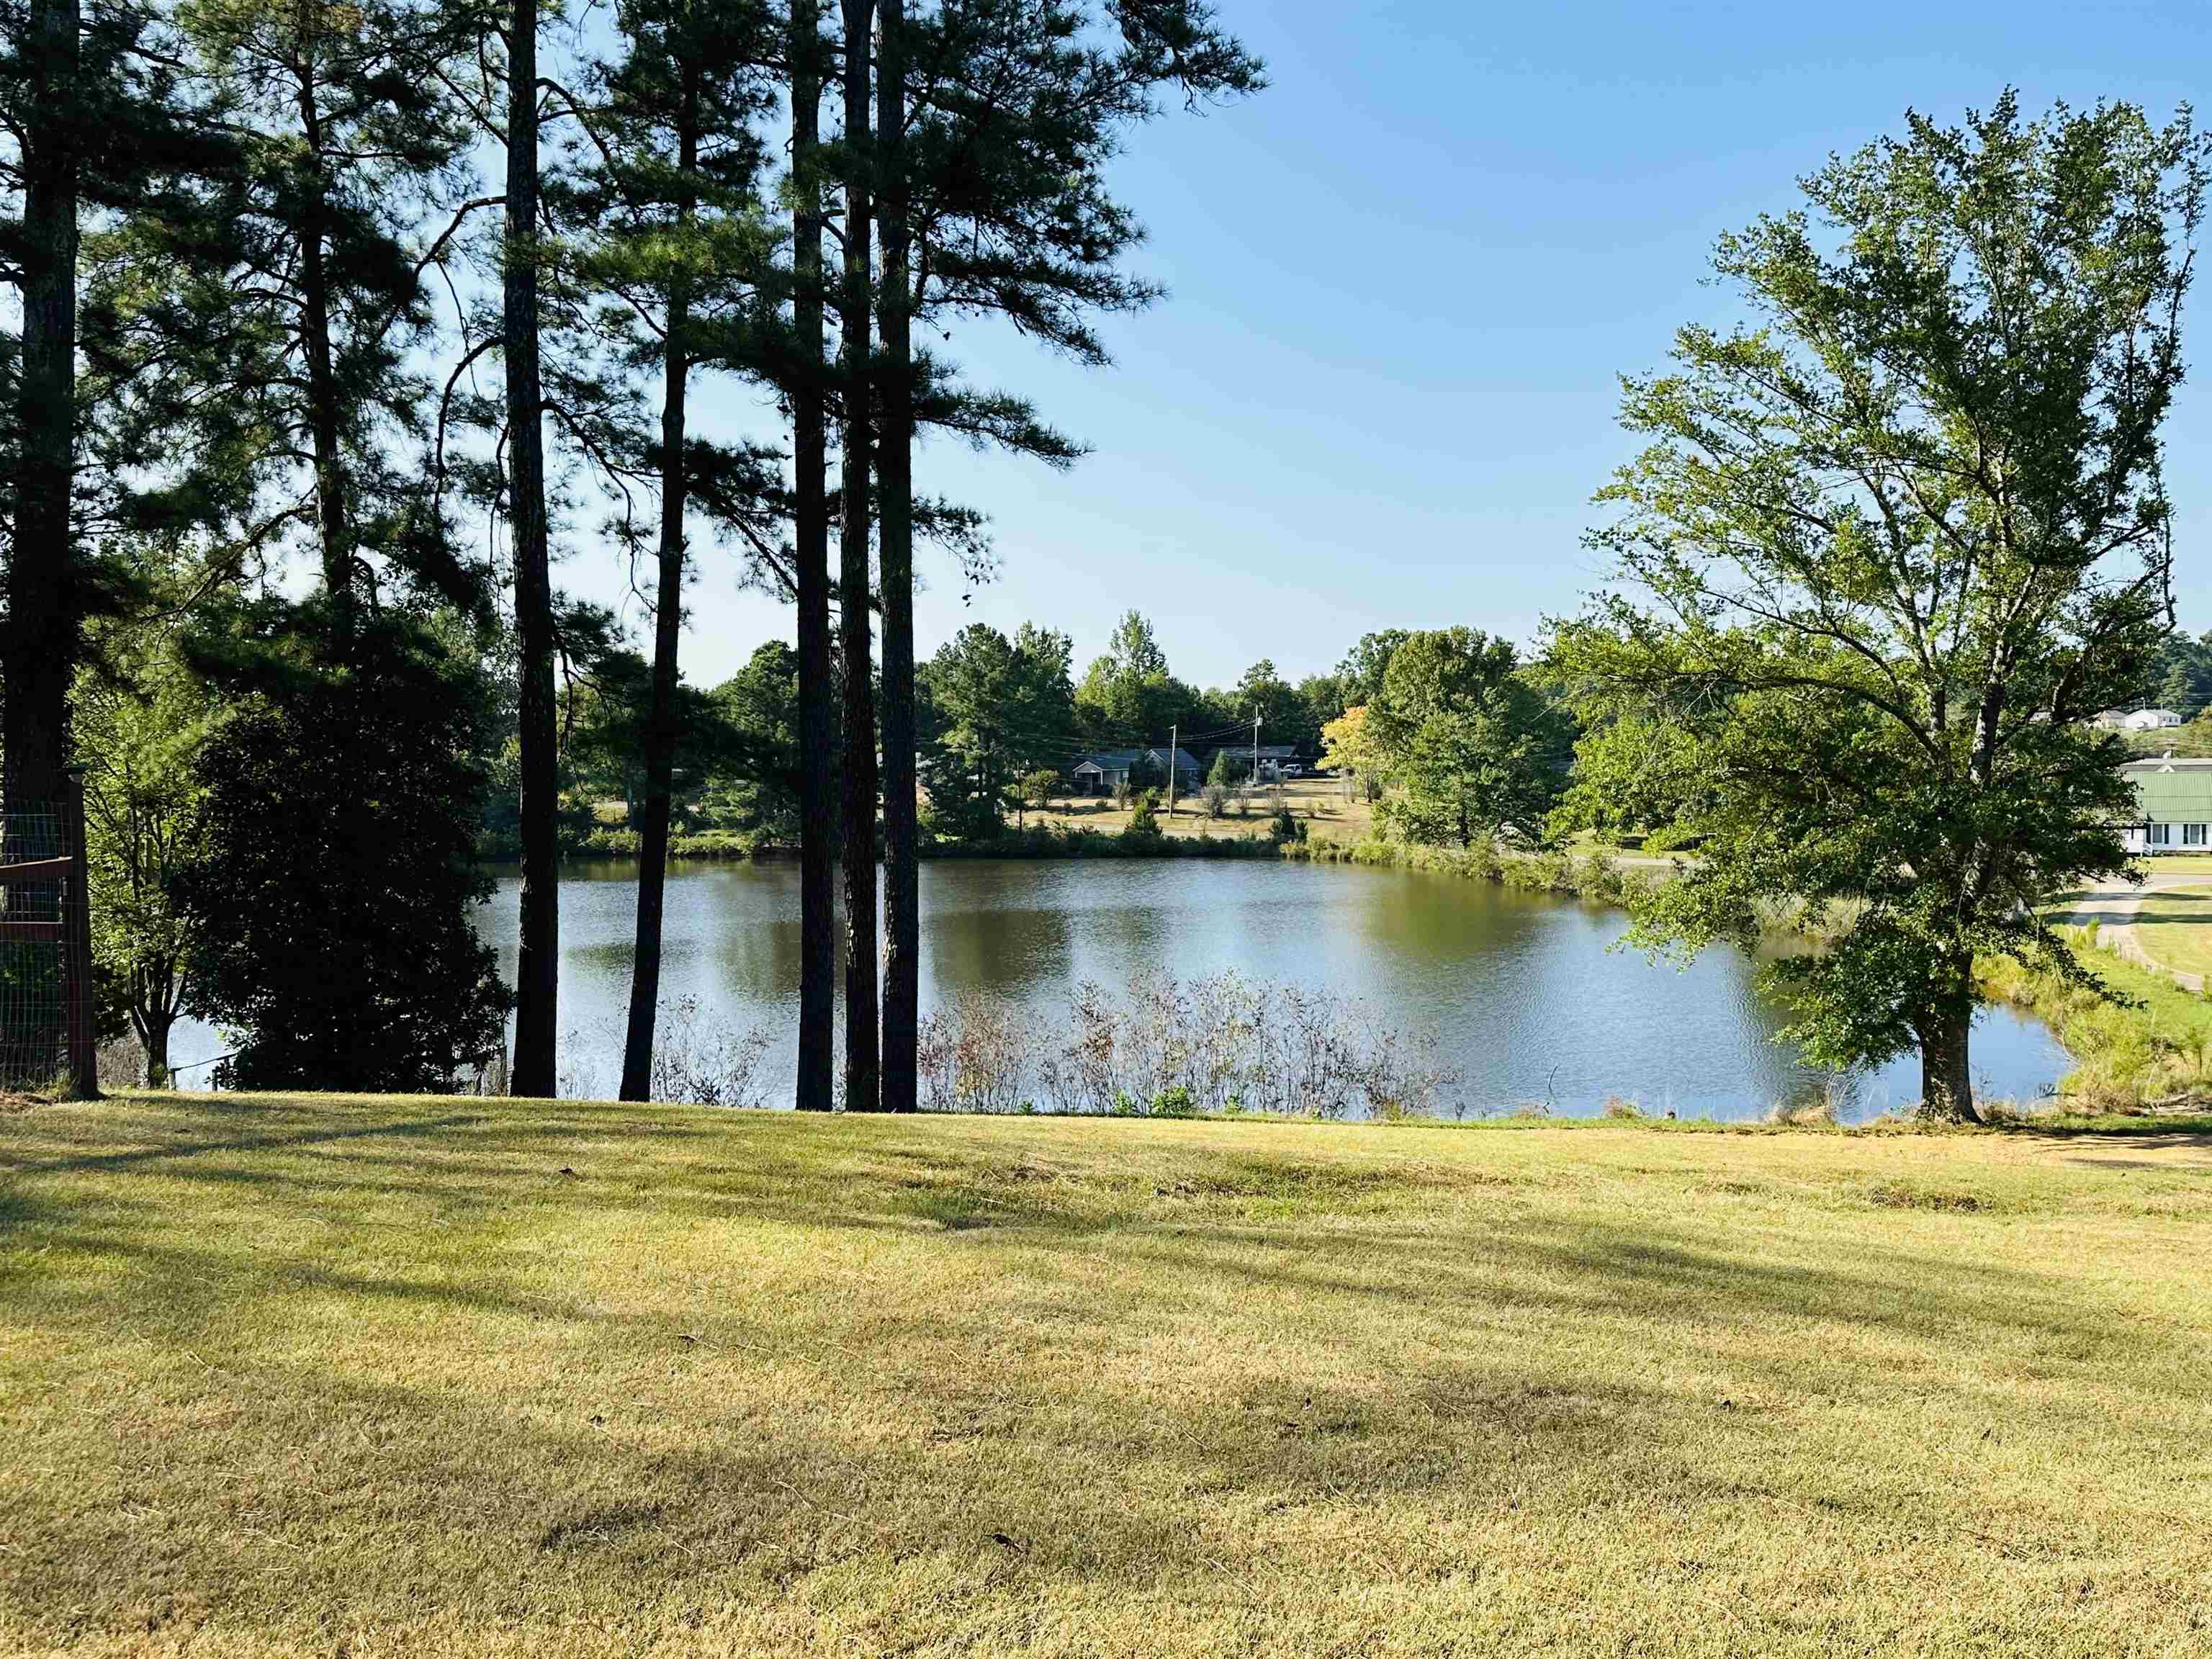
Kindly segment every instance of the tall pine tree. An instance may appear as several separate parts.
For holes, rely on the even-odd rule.
[[[872,1111],[879,1103],[877,857],[877,726],[872,674],[870,495],[873,370],[872,344],[872,5],[869,0],[842,0],[842,274],[837,299],[841,337],[840,633],[842,662],[842,860],[845,924],[845,1099],[848,1110]]]
[[[823,52],[818,0],[793,0],[789,18],[793,311],[794,331],[787,394],[793,428],[793,533],[798,617],[798,677],[802,763],[800,785],[801,907],[800,1005],[795,1103],[801,1110],[829,1110],[834,1100],[833,1073],[836,787],[830,757],[838,725],[830,628],[825,399],[820,374],[825,347],[823,245],[823,176],[819,126]]]
[[[918,431],[932,425],[1065,465],[1078,447],[1040,422],[1025,399],[960,387],[945,365],[911,348],[912,326],[988,314],[1088,364],[1110,361],[1090,320],[1097,312],[1138,309],[1159,291],[1121,269],[1141,228],[1107,191],[1103,173],[1127,128],[1151,117],[1164,88],[1193,103],[1251,93],[1264,84],[1260,65],[1218,23],[1205,0],[951,0],[912,20],[899,0],[879,0],[883,21],[881,115],[871,154],[884,201],[884,356],[878,453],[884,677],[883,719],[888,915],[882,1066],[885,1109],[914,1110],[919,957],[914,755],[912,448]]]
[[[554,668],[555,617],[550,575],[540,359],[539,89],[538,67],[538,0],[509,0],[507,46],[505,239],[502,252],[502,342],[506,384],[507,505],[513,557],[520,738],[520,891],[512,1091],[521,1097],[550,1097],[556,1091],[559,933],[559,762]]]
[[[706,441],[690,426],[690,384],[699,371],[753,369],[776,349],[763,296],[774,244],[757,191],[764,157],[754,122],[769,102],[775,45],[766,7],[724,0],[624,0],[616,15],[620,54],[600,68],[585,149],[592,162],[568,207],[580,225],[596,228],[576,275],[582,288],[604,296],[599,321],[623,368],[660,381],[658,433],[644,456],[660,508],[653,531],[654,641],[645,741],[638,900],[621,1097],[646,1099],[652,1075],[675,750],[679,735],[679,652],[689,522],[696,513],[750,527],[777,514],[772,455]]]

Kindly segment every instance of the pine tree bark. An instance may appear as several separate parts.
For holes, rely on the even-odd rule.
[[[844,404],[841,432],[840,633],[843,662],[843,721],[842,856],[844,893],[846,1012],[844,1085],[847,1110],[878,1109],[878,913],[876,875],[876,724],[871,670],[869,491],[872,404],[870,332],[872,201],[869,181],[871,0],[843,0],[843,115],[847,166],[841,317],[841,378]]]
[[[915,707],[913,611],[911,464],[913,438],[908,245],[909,195],[904,149],[904,0],[879,0],[877,133],[882,276],[879,324],[884,355],[877,472],[882,630],[886,935],[882,1025],[883,1105],[890,1112],[917,1109],[918,975],[918,836],[915,738]]]
[[[341,645],[351,635],[355,574],[340,435],[341,424],[331,327],[326,238],[327,197],[321,112],[315,95],[314,41],[307,38],[300,42],[303,59],[296,96],[308,177],[302,209],[300,253],[301,351],[307,374],[308,428],[313,458],[319,538],[324,583]]]
[[[664,402],[661,422],[660,511],[653,659],[647,727],[632,977],[620,1098],[627,1102],[649,1099],[655,1039],[672,790],[672,764],[678,734],[677,705],[687,500],[685,462],[690,323],[688,287],[680,270],[669,284],[663,354]],[[696,66],[685,64],[678,137],[678,171],[687,181],[697,173],[699,130]],[[679,221],[688,231],[695,213],[689,196],[678,206]]]
[[[521,872],[513,1092],[523,1097],[550,1097],[555,1092],[558,966],[558,773],[550,583],[545,501],[539,354],[538,242],[537,0],[511,0],[508,70],[507,234],[503,273],[503,346],[506,362],[509,509],[514,556],[519,664]]]
[[[19,449],[12,543],[8,567],[5,649],[0,663],[0,755],[5,768],[0,796],[15,809],[59,802],[67,746],[67,697],[79,651],[79,611],[71,516],[76,432],[75,367],[81,125],[77,106],[81,18],[78,0],[33,0],[22,46],[30,116],[21,146],[23,207],[20,243],[23,302],[16,416]]]
[[[818,166],[820,74],[818,0],[793,0],[791,19],[795,320],[798,367],[793,386],[794,510],[800,746],[801,933],[799,1027],[795,1101],[798,1109],[827,1111],[832,1108],[836,954],[835,895],[837,817],[835,775],[828,762],[836,737],[835,690],[830,620],[824,396],[820,380],[824,351],[821,190]]]

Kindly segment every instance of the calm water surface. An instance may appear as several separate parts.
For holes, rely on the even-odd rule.
[[[1614,1094],[1686,1116],[1753,1117],[1778,1100],[1810,1097],[1824,1079],[1771,1040],[1782,1018],[1752,988],[1752,964],[1733,951],[1713,950],[1683,972],[1610,946],[1625,925],[1620,912],[1440,876],[1271,862],[1103,861],[932,861],[921,866],[923,1008],[960,989],[991,990],[1053,1011],[1085,979],[1117,992],[1139,970],[1163,966],[1182,978],[1223,970],[1334,988],[1370,1000],[1399,1024],[1432,1033],[1463,1076],[1459,1092],[1472,1112],[1542,1101],[1563,1114],[1592,1113]],[[787,1079],[795,1056],[799,939],[797,867],[793,864],[678,866],[668,884],[663,1000],[696,997],[705,1015],[771,1033],[775,1076]],[[628,865],[569,865],[564,871],[562,909],[562,1071],[573,1092],[611,1095],[617,1080],[634,926],[635,882]],[[2046,1094],[2069,1062],[2044,1026],[2003,1008],[1984,1011],[1973,1039],[1976,1082],[1984,1091],[2024,1100]],[[1863,1119],[1918,1097],[1917,1062],[1908,1060],[1846,1080],[1844,1115]],[[513,973],[519,882],[505,875],[482,923]]]

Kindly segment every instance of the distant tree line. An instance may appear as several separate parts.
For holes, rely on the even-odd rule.
[[[1362,637],[1332,672],[1290,683],[1264,658],[1228,687],[1200,689],[1173,675],[1150,622],[1133,610],[1078,679],[1069,635],[1031,623],[1008,635],[986,623],[969,623],[917,665],[915,744],[927,833],[938,840],[985,843],[1031,809],[1068,792],[1073,769],[1091,755],[1166,748],[1170,735],[1212,755],[1216,782],[1248,783],[1255,712],[1260,742],[1290,748],[1306,763],[1343,769],[1378,803],[1383,830],[1411,842],[1465,845],[1481,839],[1539,840],[1570,766],[1573,725],[1507,643],[1470,629],[1384,630]],[[773,641],[758,647],[743,670],[708,693],[684,688],[673,816],[685,850],[705,854],[799,843],[803,760],[795,657],[789,645]],[[636,798],[643,773],[642,659],[613,647],[562,690],[564,825],[570,850],[635,853]],[[494,856],[513,855],[513,790],[495,790],[485,846]],[[1136,784],[1158,788],[1166,778],[1139,760]]]

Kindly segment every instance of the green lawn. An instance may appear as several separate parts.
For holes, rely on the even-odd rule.
[[[2166,966],[2195,974],[2212,973],[2212,884],[2154,891],[2143,896],[2134,919],[2138,940],[2148,955]]]
[[[1028,1119],[886,1121],[447,1099],[302,1102],[185,1097],[33,1109],[0,1121],[0,1651],[226,1654],[2206,1654],[2212,1635],[2212,1141],[2197,1133],[1730,1133],[1626,1125],[1468,1128]]]

